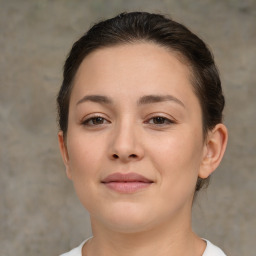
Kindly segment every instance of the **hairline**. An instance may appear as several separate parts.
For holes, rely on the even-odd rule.
[[[71,95],[75,84],[76,76],[81,65],[86,58],[97,51],[109,48],[112,48],[120,46],[128,45],[147,44],[151,44],[162,48],[175,55],[176,58],[184,65],[188,68],[189,72],[189,76],[188,78],[191,84],[193,92],[197,98],[200,105],[201,112],[202,128],[203,140],[205,140],[207,133],[208,129],[205,124],[204,115],[203,110],[204,112],[203,104],[197,89],[200,83],[200,79],[197,70],[195,66],[190,59],[179,50],[175,49],[175,48],[163,43],[157,41],[153,39],[143,38],[133,38],[129,40],[118,40],[120,41],[106,43],[105,45],[98,46],[91,50],[81,58],[81,60],[76,63],[77,67],[71,81],[70,82],[70,86],[68,87],[67,96],[66,100],[68,100],[68,104],[67,109],[68,112],[67,117],[67,122],[66,131],[63,133],[66,138],[68,130],[69,110]]]

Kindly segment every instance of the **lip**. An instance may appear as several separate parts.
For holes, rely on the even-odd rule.
[[[150,186],[153,182],[153,181],[139,174],[135,173],[125,173],[127,174],[119,173],[114,173],[110,175],[109,175],[100,182],[105,185],[108,188],[117,192],[124,193],[133,193],[146,188]]]

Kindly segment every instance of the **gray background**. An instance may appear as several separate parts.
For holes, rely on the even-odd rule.
[[[122,11],[139,10],[158,12],[169,15],[178,21],[184,23],[203,38],[213,49],[221,74],[227,101],[227,107],[225,111],[225,122],[229,129],[229,145],[223,163],[213,176],[211,184],[207,191],[201,193],[194,206],[194,214],[193,226],[199,234],[222,247],[228,255],[239,256],[255,256],[256,222],[255,218],[256,208],[255,200],[256,194],[256,135],[256,24],[256,0],[203,0],[199,1],[185,0],[132,1],[122,0],[69,1],[65,0],[45,1],[0,0],[0,137],[0,256],[27,255],[57,255],[79,244],[82,240],[90,235],[90,228],[88,216],[76,197],[71,182],[66,179],[57,144],[57,135],[55,97],[61,82],[62,65],[73,42],[81,36],[95,21],[112,16]]]

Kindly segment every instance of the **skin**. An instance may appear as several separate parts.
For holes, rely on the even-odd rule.
[[[202,113],[199,102],[191,87],[191,71],[174,53],[152,43],[136,43],[127,45],[116,46],[97,50],[86,57],[80,66],[76,75],[70,101],[68,128],[66,140],[60,130],[59,135],[59,145],[66,168],[67,176],[73,181],[78,197],[91,216],[93,238],[83,247],[83,255],[141,255],[202,255],[206,244],[191,231],[191,210],[197,177],[206,178],[217,168],[223,156],[227,141],[227,130],[223,124],[218,124],[203,140],[202,125]],[[153,181],[150,186],[132,193],[120,193],[110,189],[100,182],[106,177],[115,172],[127,173],[134,172],[142,175]],[[169,99],[156,99],[156,97],[144,97],[151,95],[163,96],[170,95]],[[87,97],[90,95],[99,95],[107,98],[110,102],[98,97]]]

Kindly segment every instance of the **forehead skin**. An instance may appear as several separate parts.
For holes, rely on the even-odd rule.
[[[201,137],[203,134],[202,113],[200,103],[196,95],[191,81],[193,76],[191,72],[191,67],[186,64],[184,60],[180,55],[154,43],[135,43],[133,44],[126,44],[99,49],[93,52],[86,57],[81,64],[74,79],[73,89],[71,93],[69,113],[69,121],[73,111],[72,110],[79,100],[86,95],[93,94],[106,95],[108,96],[115,95],[116,99],[120,99],[121,106],[129,108],[128,104],[123,104],[126,100],[133,99],[138,96],[157,94],[165,95],[170,93],[177,98],[181,100],[184,104],[193,109],[186,109],[187,117],[193,119],[199,117],[201,125]]]
[[[103,48],[94,51],[87,56],[85,58],[79,67],[74,79],[71,97],[75,87],[80,87],[82,90],[85,85],[88,92],[93,88],[95,91],[98,82],[102,83],[102,75],[104,78],[104,88],[101,88],[101,92],[108,91],[108,83],[113,81],[108,81],[108,74],[110,79],[109,80],[113,79],[113,74],[115,74],[118,87],[118,89],[122,89],[122,84],[117,82],[123,80],[121,75],[129,76],[129,80],[131,84],[131,88],[134,84],[137,84],[136,90],[142,88],[142,92],[145,88],[145,84],[143,84],[143,77],[151,76],[151,83],[157,84],[159,80],[165,81],[171,84],[177,77],[173,79],[172,74],[174,70],[178,73],[183,73],[182,81],[176,81],[176,83],[184,83],[189,84],[188,86],[194,93],[194,89],[192,84],[194,76],[191,66],[189,64],[181,54],[154,43],[144,42],[143,43],[125,44]],[[138,66],[139,72],[134,72]],[[187,93],[184,90],[183,93]]]

